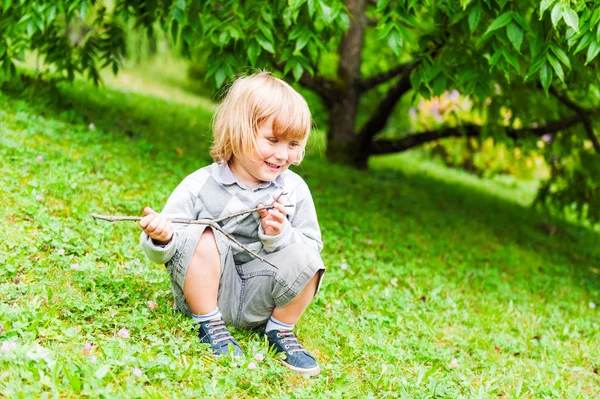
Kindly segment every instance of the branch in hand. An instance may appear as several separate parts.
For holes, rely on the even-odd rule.
[[[260,210],[268,210],[275,207],[272,205],[242,211],[217,219],[190,220],[188,219],[169,219],[171,223],[206,225],[211,227],[220,232],[231,241],[241,248],[241,249],[258,259],[278,269],[278,267],[261,256],[247,248],[233,237],[233,236],[224,230],[218,223],[225,220],[238,216],[259,211]],[[93,220],[102,220],[111,222],[120,221],[140,221],[143,217],[135,216],[101,215],[97,214],[92,214]],[[287,207],[293,207],[293,205],[284,205]],[[283,193],[278,196],[286,195]]]

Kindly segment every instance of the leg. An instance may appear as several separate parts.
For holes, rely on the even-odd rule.
[[[318,271],[300,293],[288,304],[284,307],[280,308],[275,308],[272,315],[274,318],[287,324],[296,324],[308,306],[315,294],[320,275]]]
[[[216,309],[220,276],[220,256],[213,232],[210,228],[206,228],[203,232],[194,252],[192,259],[187,271],[184,284],[184,295],[187,303],[192,313],[199,315],[208,314]]]

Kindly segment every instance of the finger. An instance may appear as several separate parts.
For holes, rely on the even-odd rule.
[[[273,220],[266,220],[266,224],[274,229],[275,231],[280,232],[282,227],[281,223],[278,222]]]
[[[145,230],[150,222],[155,218],[154,214],[147,214],[147,216],[143,217],[140,221],[140,227]]]
[[[167,222],[168,221],[164,218],[160,218],[160,221],[154,233],[160,235],[162,234],[165,229]]]
[[[147,228],[147,231],[154,232],[158,226],[160,224],[161,220],[160,216],[155,216],[154,218],[149,224]]]
[[[279,210],[275,209],[271,209],[269,212],[271,216],[273,216],[274,219],[280,223],[284,223],[283,222],[285,218],[285,215],[280,212]]]
[[[145,207],[144,209],[144,213],[147,215],[151,214],[155,215],[158,215],[158,212],[154,211],[153,209],[149,207]]]
[[[165,242],[170,240],[171,236],[171,233],[166,229],[161,232],[161,233],[156,240]]]
[[[278,201],[274,203],[275,208],[284,215],[288,214],[287,213],[287,210],[284,204]]]

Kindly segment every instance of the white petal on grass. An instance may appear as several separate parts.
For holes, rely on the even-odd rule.
[[[117,333],[118,336],[122,338],[130,338],[130,334],[127,328],[121,328]]]

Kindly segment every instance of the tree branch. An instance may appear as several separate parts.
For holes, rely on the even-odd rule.
[[[385,126],[389,117],[393,111],[395,105],[404,94],[412,88],[410,77],[412,70],[419,66],[423,59],[409,65],[405,72],[395,85],[390,89],[378,106],[377,109],[361,129],[359,133],[359,140],[366,153],[362,156],[369,156],[369,147],[373,139]],[[444,36],[441,42],[437,44],[431,52],[430,57],[435,58],[440,52],[447,40],[447,36]]]
[[[425,143],[449,137],[480,137],[482,130],[482,126],[471,124],[457,127],[447,127],[436,130],[418,133],[407,136],[397,140],[378,140],[371,143],[370,155],[380,155],[404,151],[421,145]],[[580,115],[575,115],[562,120],[550,122],[544,125],[540,126],[517,129],[505,128],[507,135],[515,139],[530,136],[541,136],[545,134],[552,133],[571,127],[579,123],[583,122],[584,118]],[[593,113],[599,113],[600,109],[586,111],[586,117]]]
[[[582,118],[582,122],[584,126],[585,131],[592,142],[594,147],[596,151],[600,154],[600,143],[594,132],[589,116],[588,111],[579,105],[575,103],[565,94],[560,92],[553,87],[550,87],[550,91],[552,95],[556,97],[559,101],[567,107],[574,111]]]
[[[327,106],[330,106],[338,95],[339,92],[334,81],[318,75],[312,76],[305,70],[301,77],[298,81],[302,86],[318,94]],[[285,69],[285,65],[276,59],[273,59],[272,63],[276,69],[283,73]],[[291,70],[285,75],[288,77],[294,79]]]
[[[367,21],[367,26],[375,26],[379,23],[380,19],[378,18],[368,18]]]
[[[229,233],[225,231],[222,227],[218,225],[218,222],[249,213],[256,212],[260,210],[266,210],[274,208],[273,204],[268,206],[260,206],[256,208],[242,211],[217,219],[212,220],[210,219],[199,220],[181,219],[169,219],[171,223],[184,224],[196,224],[209,226],[220,232],[231,241],[237,245],[243,250],[252,256],[278,269],[278,267],[253,251],[247,248]],[[92,214],[93,220],[102,220],[111,222],[118,221],[140,221],[143,217],[135,216],[122,216],[106,215]],[[285,193],[281,193],[274,202],[280,197],[287,194]],[[285,205],[287,207],[294,205]]]
[[[373,88],[378,85],[383,83],[397,76],[402,75],[407,75],[414,69],[415,65],[414,63],[404,63],[406,64],[401,64],[389,70],[372,76],[366,79],[361,80],[360,87],[362,91],[367,91]]]
[[[412,88],[412,87],[408,73],[398,80],[386,94],[373,114],[360,130],[359,135],[366,145],[377,134],[384,128],[390,115],[393,111],[395,105],[402,96]]]

